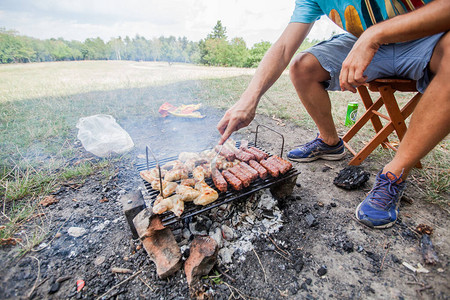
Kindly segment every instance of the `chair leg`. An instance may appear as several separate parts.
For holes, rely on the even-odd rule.
[[[370,108],[373,104],[372,99],[366,86],[362,85],[357,88],[361,98],[366,110],[369,110],[369,106]],[[380,119],[378,115],[373,115],[371,118],[371,122],[374,128],[376,133],[378,133],[383,127],[383,126]],[[387,137],[383,142],[385,143],[389,143],[389,141]],[[383,148],[387,148],[383,143],[381,144]],[[378,110],[379,108],[375,109]]]
[[[364,148],[359,151],[349,163],[349,165],[360,165],[369,154],[391,134],[395,129],[394,122],[390,113],[391,121],[386,124],[369,142]],[[421,97],[421,93],[418,93],[400,110],[396,107],[400,115],[400,118],[405,126],[404,120],[410,116]],[[367,122],[370,117],[369,114],[365,114],[361,118],[365,118]],[[420,169],[422,166],[420,162],[415,166]],[[398,124],[398,115],[396,115],[395,118]],[[377,103],[375,101],[374,105]],[[403,138],[403,135],[400,137]]]
[[[396,100],[394,96],[395,91],[389,86],[383,86],[378,89],[383,99],[385,106],[393,125],[399,139],[401,141],[407,129],[405,122]]]

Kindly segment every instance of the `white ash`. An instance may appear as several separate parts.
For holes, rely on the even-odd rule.
[[[204,233],[203,230],[199,231],[198,228],[199,223],[207,225],[209,235],[216,241],[219,247],[219,264],[230,264],[240,262],[245,260],[245,253],[254,250],[253,242],[257,239],[279,231],[283,227],[282,214],[278,206],[278,202],[273,197],[268,188],[255,193],[247,199],[239,202],[223,205],[211,212],[211,219],[204,216],[195,216],[189,226],[189,231],[186,227],[183,231],[183,239],[189,239],[192,234]],[[215,220],[211,224],[207,221]],[[270,211],[270,214],[266,212]]]

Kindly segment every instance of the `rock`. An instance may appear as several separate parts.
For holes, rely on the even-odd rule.
[[[311,285],[312,283],[312,279],[311,278],[307,278],[305,281],[305,282],[307,285]]]
[[[53,294],[59,291],[61,284],[58,282],[54,282],[53,285],[52,283],[48,292],[48,294]]]
[[[232,262],[232,257],[235,251],[235,249],[228,247],[224,247],[219,250],[219,255],[221,259],[222,263],[227,264],[233,263]]]
[[[223,240],[222,231],[221,229],[217,227],[213,232],[210,232],[210,236],[215,240],[218,245],[219,248],[222,248],[223,244]]]
[[[173,274],[181,268],[181,261],[182,255],[179,247],[172,232],[169,228],[164,227],[159,216],[157,215],[153,215],[151,210],[147,208],[139,213],[133,220],[134,225],[139,236],[146,251],[149,255],[151,259],[156,265],[157,273],[160,278],[165,278]]]
[[[338,205],[334,202],[332,202],[331,201],[330,206],[334,208],[335,207]]]
[[[312,214],[308,213],[305,217],[307,223],[309,227],[313,227],[318,225],[319,224],[315,217]]]
[[[400,260],[396,255],[392,254],[391,255],[391,259],[394,263],[401,264],[401,261]]]
[[[103,256],[99,256],[95,258],[94,263],[95,266],[99,266],[99,265],[103,264],[104,260],[105,262],[105,257]]]
[[[298,261],[297,259],[293,265],[294,268],[297,273],[300,273],[302,270],[304,266],[304,263],[302,259],[298,259]]]
[[[70,227],[68,230],[68,234],[73,237],[80,237],[86,234],[87,230],[85,228],[79,227]]]
[[[327,267],[324,265],[318,269],[317,272],[319,276],[323,276],[327,274]]]
[[[348,253],[350,253],[354,251],[354,246],[352,242],[350,241],[345,241],[343,244],[343,245],[342,249]]]
[[[362,167],[358,166],[348,166],[340,171],[336,178],[332,182],[337,186],[345,189],[350,190],[356,189],[361,187],[369,180],[370,174],[364,171]]]
[[[218,246],[214,239],[208,236],[196,236],[192,242],[190,248],[190,253],[189,257],[186,261],[184,267],[188,284],[190,285],[194,282],[198,281],[201,277],[208,274],[216,263],[217,259],[218,250]]]
[[[232,228],[231,228],[226,225],[222,225],[222,236],[226,241],[230,241],[233,240],[234,236],[234,232]]]
[[[291,295],[294,295],[298,293],[299,286],[297,281],[294,278],[294,280],[290,286],[289,287],[289,291]]]
[[[191,235],[191,233],[189,229],[185,228],[182,233],[183,238],[189,240],[189,239]]]
[[[120,273],[122,274],[133,273],[133,271],[129,269],[125,268],[113,267],[112,269],[111,267],[111,272],[114,273]]]

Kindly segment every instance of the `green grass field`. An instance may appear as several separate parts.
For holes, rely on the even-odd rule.
[[[10,237],[17,229],[17,225],[36,209],[37,200],[51,191],[62,182],[74,178],[84,178],[99,168],[108,169],[111,164],[109,160],[101,160],[94,165],[89,163],[79,166],[68,165],[67,161],[74,156],[73,144],[76,139],[76,122],[80,117],[103,113],[111,115],[118,119],[146,114],[156,114],[160,105],[166,101],[190,103],[200,102],[208,106],[226,109],[234,103],[245,89],[255,70],[249,69],[206,67],[193,65],[122,61],[83,61],[6,65],[0,65],[0,197],[2,201],[2,214],[1,223],[9,225],[0,226],[0,238]],[[306,128],[315,129],[314,123],[300,104],[286,72],[275,85],[264,95],[257,112],[288,120]],[[448,208],[449,168],[449,139],[438,146],[424,161],[425,169],[412,172],[427,198]],[[358,101],[359,95],[337,92],[331,94],[336,125],[342,134],[348,129],[343,126],[348,101]],[[374,131],[368,128],[354,142],[360,146]],[[385,161],[393,155],[391,151],[376,151],[372,154]]]

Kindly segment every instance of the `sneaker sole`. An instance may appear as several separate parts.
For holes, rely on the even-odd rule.
[[[340,160],[345,157],[346,154],[344,150],[344,152],[340,154],[327,154],[319,156],[310,157],[304,158],[292,158],[288,157],[289,160],[299,162],[309,162],[314,161],[320,159],[332,161],[335,161]]]
[[[357,207],[355,211],[355,215],[356,219],[360,223],[371,228],[378,229],[384,229],[392,227],[395,223],[396,221],[391,222],[384,225],[373,226],[375,225],[365,223],[363,220],[359,219],[358,214],[359,209],[362,203],[362,201]]]

